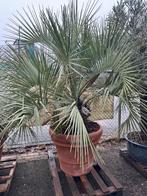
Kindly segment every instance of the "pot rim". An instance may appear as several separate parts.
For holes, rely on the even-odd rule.
[[[128,135],[132,133],[138,133],[138,131],[136,131],[132,132],[134,131],[127,133],[125,137],[126,140],[131,143],[138,146],[142,147],[147,148],[147,145],[140,144],[136,142],[135,142],[128,138]]]
[[[62,136],[63,138],[65,136],[67,138],[73,137],[73,135],[69,135],[63,134],[60,133],[60,134],[54,132],[52,128],[49,128],[50,135]],[[91,136],[92,136],[96,134],[96,133],[100,131],[100,132],[103,131],[99,123],[97,123],[99,127],[100,128],[96,129],[98,130],[90,133],[87,134]]]
[[[71,143],[73,148],[74,147],[75,147],[74,143],[72,144],[73,138],[78,139],[78,135],[74,136],[75,135],[72,135],[58,134],[53,131],[54,130],[50,128],[49,131],[51,137],[54,143],[57,144],[57,142],[60,146],[62,145],[71,146]],[[98,144],[99,139],[97,138],[100,138],[102,134],[103,131],[100,125],[98,123],[99,127],[100,128],[96,129],[98,130],[91,133],[88,133],[89,136],[91,140],[95,145]]]

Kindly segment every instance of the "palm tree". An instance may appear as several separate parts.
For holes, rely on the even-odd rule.
[[[39,14],[33,9],[24,10],[24,15],[19,13],[10,21],[12,22],[9,26],[9,30],[13,41],[18,37],[18,29],[21,28],[21,42],[28,44],[36,44],[33,54],[22,48],[20,51],[10,45],[6,52],[5,67],[3,71],[5,75],[4,85],[5,89],[3,104],[1,111],[2,120],[1,124],[5,124],[4,131],[15,130],[19,130],[26,127],[30,129],[34,122],[44,124],[51,121],[52,126],[57,133],[62,133],[67,135],[78,135],[80,139],[78,141],[74,141],[81,149],[79,154],[82,160],[83,154],[87,152],[86,146],[89,145],[95,156],[97,151],[90,140],[88,134],[88,126],[90,122],[88,119],[90,112],[89,103],[99,96],[103,96],[103,104],[105,104],[110,95],[119,97],[121,104],[129,109],[129,116],[123,124],[122,129],[126,130],[140,122],[140,104],[138,100],[139,96],[139,74],[137,70],[137,66],[132,59],[132,48],[124,29],[119,29],[116,23],[105,22],[101,25],[96,17],[98,11],[97,0],[89,3],[79,11],[78,2],[73,0],[67,6],[63,6],[60,13],[54,13],[49,9],[40,9]],[[47,118],[40,119],[40,114],[43,109]],[[85,94],[90,92],[93,97],[89,99],[85,98]],[[52,116],[48,115],[52,112]]]
[[[146,76],[145,71],[146,73],[146,61],[147,55],[146,51],[147,39],[146,33],[147,27],[146,23],[147,19],[146,17],[147,11],[147,5],[146,1],[142,0],[131,0],[133,1],[127,0],[122,0],[122,1],[115,6],[114,6],[110,16],[109,15],[109,20],[117,22],[120,27],[121,28],[125,28],[134,49],[135,50],[132,50],[133,54],[133,58],[135,58],[138,66],[138,72],[140,72],[140,78],[141,78],[140,82],[142,86],[140,90],[140,102],[142,102],[141,106],[142,105],[146,105],[147,99],[147,91]],[[146,107],[142,107],[140,108],[141,118],[140,129],[142,130],[141,134],[144,139],[147,137],[146,135],[147,123],[147,114]]]

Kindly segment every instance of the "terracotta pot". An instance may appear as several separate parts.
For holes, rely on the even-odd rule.
[[[90,172],[92,168],[94,160],[94,159],[90,150],[89,151],[89,159],[88,161],[86,157],[84,160],[84,167],[82,168],[80,167],[80,163],[75,157],[75,149],[74,145],[72,149],[70,152],[71,142],[73,137],[71,134],[67,139],[66,135],[62,134],[57,134],[51,129],[49,129],[49,132],[54,143],[56,145],[58,157],[60,165],[60,168],[67,174],[73,176],[79,176]],[[91,140],[95,146],[97,145],[102,134],[102,130],[100,126],[99,126],[98,130],[89,134]]]

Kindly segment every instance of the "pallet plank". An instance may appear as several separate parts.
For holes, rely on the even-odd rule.
[[[0,184],[0,193],[8,192],[7,191],[8,187],[7,184]]]
[[[16,161],[16,156],[14,155],[10,155],[8,156],[2,156],[2,157],[0,161],[1,162],[15,161]]]
[[[7,180],[6,185],[7,189],[6,192],[8,192],[10,187],[10,186],[13,176],[15,169],[16,168],[11,168],[9,176],[12,176]]]
[[[60,168],[59,162],[57,156],[53,155],[53,153],[49,152],[48,154],[49,158],[49,162],[51,173],[53,179],[53,183],[56,196],[63,196],[64,186],[61,182],[66,180],[68,183],[70,190],[72,196],[103,196],[110,195],[114,194],[118,196],[122,195],[122,187],[117,181],[110,173],[108,170],[100,165],[93,166],[92,171],[88,174],[80,176],[76,178],[68,175],[64,173],[64,175],[60,176],[60,172],[63,172]]]
[[[11,167],[10,168],[10,163],[8,159],[7,161],[2,163],[4,163],[3,165],[3,169],[1,166],[1,172],[5,173],[5,172],[9,174],[4,174],[0,176],[0,182],[1,180],[0,187],[0,193],[8,192],[10,187],[11,182],[13,178],[16,167],[16,160],[11,163]],[[5,166],[9,165],[8,166],[8,167]]]
[[[79,196],[80,196],[80,194],[76,184],[73,178],[73,177],[70,176],[65,174],[66,176],[66,178],[70,187],[71,191],[73,195],[74,196],[74,195]]]
[[[15,166],[16,162],[16,161],[11,162],[13,161],[8,161],[10,162],[6,162],[0,163],[0,170],[11,168],[13,168]]]
[[[53,179],[53,183],[56,196],[64,196],[63,193],[60,181],[58,174],[56,165],[55,160],[53,156],[53,154],[52,156],[50,152],[49,154],[49,163],[50,169]]]
[[[117,190],[121,190],[124,188],[122,186],[116,179],[109,171],[106,166],[99,165],[101,169],[102,171],[103,169],[104,174],[108,177],[114,186]]]
[[[85,188],[87,193],[89,194],[87,195],[94,195],[94,191],[91,184],[90,183],[87,178],[86,175],[82,175],[81,177],[80,175],[80,178]]]
[[[109,192],[109,190],[107,186],[104,182],[100,176],[93,167],[91,172],[93,176],[97,182],[103,192],[105,193]]]
[[[0,181],[5,181],[11,178],[13,176],[9,175],[5,175],[7,176],[0,176]]]
[[[106,195],[99,190],[94,190],[94,195],[97,196],[103,196]]]

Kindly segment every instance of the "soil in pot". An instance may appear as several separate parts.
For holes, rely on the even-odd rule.
[[[129,139],[133,142],[143,145],[147,145],[147,135],[145,135],[141,132],[137,132],[133,133],[133,132],[130,134],[128,134],[128,139]]]
[[[144,140],[142,139],[137,142],[142,145],[146,145],[147,147],[147,139]]]
[[[88,161],[86,156],[84,159],[84,166],[85,167],[81,168],[79,160],[78,161],[75,157],[75,146],[72,147],[72,150],[70,150],[71,146],[71,141],[73,141],[73,137],[71,134],[67,139],[67,136],[63,134],[55,134],[53,130],[51,128],[49,131],[52,139],[55,145],[56,145],[58,157],[60,164],[61,169],[67,174],[73,176],[79,176],[90,172],[92,168],[94,160],[93,156],[90,150],[89,151],[89,157]],[[102,134],[102,130],[99,124],[98,124],[94,122],[90,122],[87,126],[89,126],[89,132],[90,130],[89,136],[91,140],[95,146],[97,145]]]
[[[85,122],[85,125],[88,131],[88,133],[96,132],[100,127],[99,126],[96,122],[89,121],[88,120],[86,124]]]
[[[96,132],[100,127],[98,123],[88,120],[89,121],[85,121],[85,125],[88,132],[89,133]],[[64,127],[63,127],[62,131],[61,129],[62,134],[65,134],[66,126]],[[52,127],[52,129],[53,129],[53,128]]]

